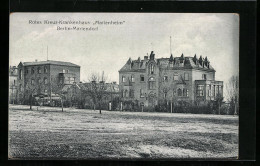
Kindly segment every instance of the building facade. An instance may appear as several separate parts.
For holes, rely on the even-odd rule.
[[[9,103],[15,104],[17,101],[17,82],[18,72],[17,72],[18,70],[16,66],[10,66],[9,71]]]
[[[177,102],[182,101],[194,104],[205,103],[209,101],[214,101],[218,94],[223,97],[223,81],[215,81],[215,71],[207,58],[197,58],[197,56],[191,57],[184,57],[183,53],[180,57],[173,57],[172,55],[168,58],[160,58],[156,59],[153,50],[148,58],[146,55],[142,61],[140,57],[136,60],[129,59],[123,67],[119,71],[119,87],[122,101],[133,101],[139,105],[154,107],[161,102]]]
[[[73,84],[74,82],[77,83],[80,81],[80,66],[69,62],[65,62],[48,60],[47,61],[23,62],[25,63],[20,62],[18,66],[18,75],[17,79],[18,87],[18,97],[20,102],[26,98],[26,93],[31,93],[35,96],[40,94],[46,97],[49,96],[51,97],[52,95],[57,89],[61,88],[65,85]]]

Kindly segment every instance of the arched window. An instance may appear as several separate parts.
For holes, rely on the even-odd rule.
[[[148,85],[149,83],[149,89],[155,89],[155,80],[152,76],[149,80]]]
[[[38,74],[41,74],[41,67],[38,67]]]
[[[182,90],[179,88],[177,91],[178,96],[182,96]]]
[[[154,74],[154,64],[150,64],[149,68],[150,74]]]

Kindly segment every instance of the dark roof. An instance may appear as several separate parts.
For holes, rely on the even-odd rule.
[[[195,64],[194,59],[193,57],[185,57],[183,54],[179,57],[174,57],[170,56],[170,58],[162,58],[154,59],[158,66],[163,69],[164,68],[169,68],[170,61],[171,62],[173,62],[173,69],[177,69],[176,70],[180,69],[180,70],[185,68],[188,69],[198,69],[211,71],[215,71],[213,67],[209,64],[208,66],[204,65],[202,66],[199,62]],[[146,66],[149,61],[149,59],[138,61],[140,60],[131,60],[129,57],[129,59],[125,65],[119,70],[119,72],[130,71],[138,71],[145,70],[146,68]],[[184,60],[184,66],[179,65],[181,60]],[[205,62],[209,62],[207,58],[206,61],[202,60]]]
[[[29,62],[24,62],[23,64],[24,66],[37,65],[45,65],[49,64],[56,65],[71,66],[76,67],[81,67],[78,65],[74,64],[70,62],[56,61],[50,60],[48,60],[46,61]]]

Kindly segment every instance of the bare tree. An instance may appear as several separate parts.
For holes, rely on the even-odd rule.
[[[171,113],[173,113],[174,107],[175,103],[176,105],[176,101],[175,90],[173,89],[177,88],[168,80],[168,78],[167,74],[162,74],[162,73],[160,74],[164,77],[162,77],[162,81],[161,79],[159,84],[160,88],[159,86],[160,91],[159,89],[160,96],[162,96],[167,103],[167,106],[169,102],[170,104],[170,109]]]
[[[239,94],[239,80],[238,76],[233,76],[229,79],[228,84],[227,82],[225,86],[227,101],[232,102],[234,102],[234,114],[238,114],[238,110]]]
[[[90,97],[94,106],[94,111],[97,105],[99,106],[99,112],[101,115],[101,111],[102,107],[101,106],[104,99],[110,93],[107,93],[107,86],[105,82],[107,79],[108,78],[104,76],[104,73],[101,74],[103,75],[99,75],[98,73],[92,73],[92,74],[89,79],[90,83],[85,86],[83,90],[82,90],[85,95]]]
[[[216,106],[218,110],[218,114],[220,114],[220,109],[224,98],[223,98],[221,94],[218,93],[216,97],[216,101],[214,102],[216,102]]]
[[[35,84],[34,80],[32,81],[28,81],[25,86],[24,92],[26,97],[29,98],[29,103],[31,111],[32,109],[33,100],[35,99],[34,96],[39,96],[43,90],[44,87],[43,82],[44,81],[38,80],[37,81]]]

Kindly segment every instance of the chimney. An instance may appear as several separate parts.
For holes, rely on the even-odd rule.
[[[114,81],[113,84],[116,84],[116,81]]]
[[[35,59],[35,63],[36,62],[39,60]]]
[[[144,56],[144,60],[148,60],[148,56]]]

